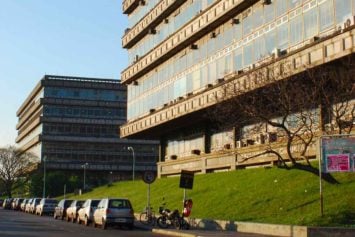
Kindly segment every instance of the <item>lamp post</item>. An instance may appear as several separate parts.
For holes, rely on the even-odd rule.
[[[86,167],[90,164],[86,163],[82,165],[82,166],[84,170],[83,185],[83,189],[85,192],[86,184]]]
[[[131,147],[128,147],[128,150],[132,151],[133,158],[132,173],[132,179],[134,182],[135,178],[135,155],[133,147],[129,146]]]
[[[45,198],[46,192],[46,158],[48,157],[44,156],[43,157],[43,165],[44,169],[43,174],[44,175],[43,178],[43,198]]]

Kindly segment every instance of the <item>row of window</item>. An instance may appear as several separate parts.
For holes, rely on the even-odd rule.
[[[355,7],[355,0],[322,0],[318,5],[316,0],[313,0],[295,9],[295,10],[271,23],[266,25],[247,37],[242,38],[241,35],[243,24],[236,24],[225,29],[215,38],[207,39],[205,43],[198,45],[198,49],[190,50],[184,55],[174,60],[170,60],[166,63],[162,65],[155,71],[147,75],[138,81],[138,85],[128,85],[128,109],[127,116],[129,121],[145,114],[151,109],[160,107],[179,97],[200,89],[233,71],[240,70],[251,65],[266,56],[269,56],[276,49],[286,49],[308,40],[314,36],[326,31],[334,29],[339,24],[341,24],[352,15],[352,11]],[[187,71],[192,68],[195,70]]]
[[[49,106],[44,106],[44,111],[43,109],[44,116],[53,117],[67,117],[86,118],[91,119],[89,118],[101,119],[99,118],[106,119],[125,119],[126,115],[125,112],[125,108],[108,108],[86,107],[63,106],[55,106],[51,105]]]
[[[213,152],[225,149],[230,149],[235,142],[236,141],[244,141],[238,145],[243,146],[257,144],[262,144],[277,141],[277,137],[281,137],[285,135],[283,130],[266,124],[257,123],[244,126],[238,129],[237,133],[234,133],[233,129],[219,130],[215,130],[211,131],[211,134],[205,134],[205,129],[201,128],[195,132],[195,136],[188,136],[180,134],[175,134],[175,137],[168,138],[166,148],[165,146],[166,154],[166,158],[171,158],[172,156],[181,157],[191,156],[194,150],[198,150],[200,152],[205,151],[205,147],[209,150],[205,152]],[[308,112],[311,118],[306,121],[308,124],[312,124],[313,131],[316,131],[319,126],[319,114],[317,109],[313,109]],[[295,129],[299,130],[301,128],[299,122],[299,114],[296,113],[289,116],[285,125],[291,129],[289,130]],[[282,118],[276,118],[272,121],[281,123]],[[210,143],[205,144],[208,140]],[[300,135],[303,131],[299,131]]]
[[[135,9],[135,11],[128,16],[128,27],[130,28],[137,24],[139,20],[155,7],[159,2],[161,0],[146,0],[148,1],[144,1],[144,5],[142,4]]]
[[[103,153],[98,154],[94,154],[86,153],[84,150],[83,153],[51,152],[47,152],[46,154],[47,160],[48,162],[52,161],[61,162],[78,162],[82,161],[83,164],[87,163],[86,162],[91,164],[98,163],[124,162],[128,164],[132,162],[132,156],[131,154],[121,155],[120,154],[110,155]],[[155,162],[155,157],[151,156],[144,156],[138,155],[134,158],[137,163],[144,162]]]
[[[164,23],[160,24],[155,30],[156,32],[153,34],[149,34],[144,37],[137,45],[128,50],[129,63],[133,63],[135,60],[137,55],[142,56],[144,55],[152,49],[159,44],[166,38],[172,34],[178,29],[195,17],[198,13],[202,11],[206,8],[211,4],[212,4],[214,0],[196,0],[191,3],[189,2],[180,8],[178,14],[177,14],[169,18],[165,19]]]
[[[137,44],[136,46],[129,50],[129,62],[133,63],[137,54],[139,57],[144,55],[156,46],[186,23],[195,17],[197,13],[202,11],[214,1],[210,0],[204,4],[201,0],[195,0],[178,14],[177,16],[170,18],[168,24],[161,24],[156,29],[156,34],[152,35],[148,35]],[[248,17],[240,17],[243,27],[241,34],[241,36],[245,36],[261,26],[270,22],[296,7],[309,0],[275,0],[269,5],[257,5],[250,8]]]
[[[43,125],[43,135],[50,135],[69,136],[92,137],[119,138],[119,134],[118,125],[103,125],[81,124],[61,124],[49,123]]]
[[[50,87],[46,87],[44,91],[44,97],[62,98],[71,99],[97,100],[108,101],[126,101],[126,92],[122,91],[92,89],[76,88],[70,88]]]
[[[128,147],[133,147],[136,154],[141,154],[146,156],[150,154],[155,155],[157,154],[158,147],[148,144],[141,144],[137,145],[127,144],[114,144],[104,143],[88,145],[87,143],[55,143],[45,142],[43,145],[43,152],[59,152],[64,153],[62,152],[76,153],[80,153],[83,151],[85,151],[92,154],[96,153],[101,154],[101,153],[112,154],[110,153],[117,154],[133,154],[128,149]]]

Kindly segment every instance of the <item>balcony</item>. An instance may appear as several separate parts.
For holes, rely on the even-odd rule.
[[[286,72],[287,77],[306,71],[306,66],[310,68],[318,66],[352,54],[355,49],[355,28],[351,27],[341,33],[335,32],[334,34],[311,43],[280,57],[267,61],[260,65],[250,70],[240,73],[237,72],[233,75],[228,75],[224,82],[217,84],[202,91],[194,94],[181,100],[176,100],[170,105],[158,109],[154,112],[146,115],[134,121],[130,121],[120,128],[122,137],[150,137],[159,135],[155,132],[170,128],[168,122],[171,128],[171,122],[181,120],[188,115],[195,114],[217,103],[216,97],[222,93],[219,92],[223,86],[228,83],[241,85],[248,84],[248,90],[253,90],[264,85],[256,83],[251,83],[249,79],[251,75],[253,76],[260,75],[263,71],[272,70],[274,71],[282,69],[284,65],[292,64],[292,68]]]
[[[153,29],[161,22],[167,17],[177,8],[187,1],[185,0],[178,0],[180,1],[172,0],[162,0],[156,6],[131,29],[127,31],[127,33],[123,36],[122,41],[122,48],[131,48],[135,44],[147,34],[148,34],[151,29]]]
[[[121,75],[122,83],[129,83],[140,77],[171,57],[184,48],[187,47],[200,38],[213,30],[218,26],[229,20],[232,15],[238,14],[257,1],[257,0],[222,0],[213,5],[196,18],[186,24],[178,31],[173,34],[144,56],[139,58],[135,63],[124,70]]]

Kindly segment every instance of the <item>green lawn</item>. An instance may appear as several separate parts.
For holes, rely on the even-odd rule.
[[[187,190],[187,196],[193,199],[192,217],[201,218],[267,223],[318,226],[355,226],[355,173],[337,173],[333,175],[341,184],[334,185],[323,182],[324,200],[324,216],[320,218],[319,185],[319,180],[317,176],[303,171],[274,168],[259,168],[201,175],[195,175],[193,190]],[[103,186],[81,196],[71,196],[80,199],[110,197],[128,197],[132,202],[136,213],[140,212],[147,204],[147,185],[141,180],[134,181],[116,182],[111,187]],[[179,177],[157,179],[151,186],[151,204],[156,212],[164,197],[169,209],[182,208],[183,190],[179,188]]]

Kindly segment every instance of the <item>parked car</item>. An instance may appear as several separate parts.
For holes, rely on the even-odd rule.
[[[93,218],[93,214],[100,200],[97,200],[87,199],[82,206],[83,207],[79,209],[77,217],[77,222],[80,224],[82,222],[87,226],[92,222]]]
[[[76,218],[77,220],[77,215],[79,210],[84,202],[84,200],[74,200],[68,208],[67,207],[66,214],[66,219],[69,223],[69,221],[75,222]]]
[[[32,198],[30,199],[29,199],[27,203],[25,205],[25,211],[26,213],[30,213],[30,209],[31,203],[32,203],[34,199]]]
[[[55,218],[53,219],[61,218],[59,219],[63,220],[65,216],[66,218],[66,211],[67,209],[73,201],[74,200],[62,199],[57,205],[55,208],[53,217]]]
[[[21,204],[22,203],[24,199],[22,198],[17,198],[13,201],[12,205],[12,209],[15,210],[20,210]]]
[[[11,209],[11,204],[13,199],[11,198],[6,198],[3,203],[3,208],[6,209]]]
[[[42,198],[34,198],[31,203],[29,209],[29,213],[35,214],[36,208],[36,206],[40,203],[41,199]]]
[[[3,201],[5,200],[1,199],[0,200],[0,206],[4,205],[3,204]]]
[[[101,200],[96,209],[94,213],[94,222],[93,224],[96,228],[96,225],[100,225],[102,229],[106,229],[107,226],[112,225],[126,226],[130,229],[133,229],[134,225],[134,212],[131,203],[128,199],[122,198],[107,198]]]
[[[21,204],[20,206],[20,210],[23,211],[25,211],[25,207],[29,200],[30,199],[24,199]]]
[[[35,214],[38,215],[42,216],[44,214],[53,214],[56,206],[58,202],[57,200],[53,199],[43,198],[40,202],[36,207]]]

